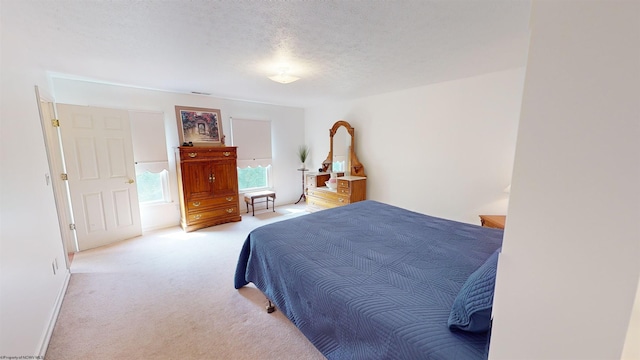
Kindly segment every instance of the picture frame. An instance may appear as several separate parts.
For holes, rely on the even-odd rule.
[[[222,129],[222,123],[221,114],[219,109],[215,109],[181,106],[175,106],[176,115],[178,128],[179,142],[182,146],[224,146],[224,135]]]

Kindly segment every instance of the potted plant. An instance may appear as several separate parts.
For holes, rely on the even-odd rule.
[[[298,157],[301,163],[303,169],[304,167],[305,169],[305,164],[310,152],[309,147],[305,145],[300,145],[298,148]]]

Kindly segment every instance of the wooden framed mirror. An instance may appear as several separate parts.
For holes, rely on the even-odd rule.
[[[354,129],[347,121],[339,120],[334,124],[330,130],[330,148],[328,156],[322,164],[322,170],[330,172],[343,172],[347,175],[356,176],[365,176],[364,167],[359,161],[355,153],[355,140]]]

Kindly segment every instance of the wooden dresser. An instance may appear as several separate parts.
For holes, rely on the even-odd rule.
[[[339,119],[329,130],[330,143],[329,154],[322,164],[321,169],[316,173],[308,173],[305,179],[305,192],[308,212],[343,206],[360,201],[366,200],[366,178],[364,167],[355,154],[355,129],[347,122]],[[331,178],[332,174],[337,180],[337,189],[332,189],[326,186],[325,182]]]
[[[179,147],[177,153],[179,163],[178,170],[178,179],[181,216],[180,225],[187,232],[219,224],[236,221],[241,221],[239,202],[236,156],[236,147]]]
[[[481,220],[481,226],[486,227],[496,228],[500,229],[504,229],[505,227],[506,220],[506,216],[502,215],[479,215],[479,216]]]
[[[345,176],[337,177],[337,189],[331,189],[326,187],[324,182],[330,178],[330,174],[326,173],[313,173],[307,175],[306,192],[307,210],[311,212],[331,208],[342,206],[361,201],[366,199],[366,177],[356,176]]]

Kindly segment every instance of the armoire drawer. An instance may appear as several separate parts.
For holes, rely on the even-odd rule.
[[[238,207],[235,203],[226,207],[215,208],[203,211],[189,211],[187,215],[187,224],[191,225],[192,224],[200,222],[205,222],[209,220],[239,215],[239,211]]]
[[[206,209],[212,207],[224,206],[226,204],[232,205],[237,204],[237,196],[233,195],[234,196],[229,196],[212,198],[197,200],[187,201],[186,206],[188,211],[201,211],[202,209]]]
[[[214,159],[236,159],[236,152],[223,148],[218,149],[212,148],[206,148],[190,147],[184,148],[180,147],[180,155],[181,159],[187,160]]]

